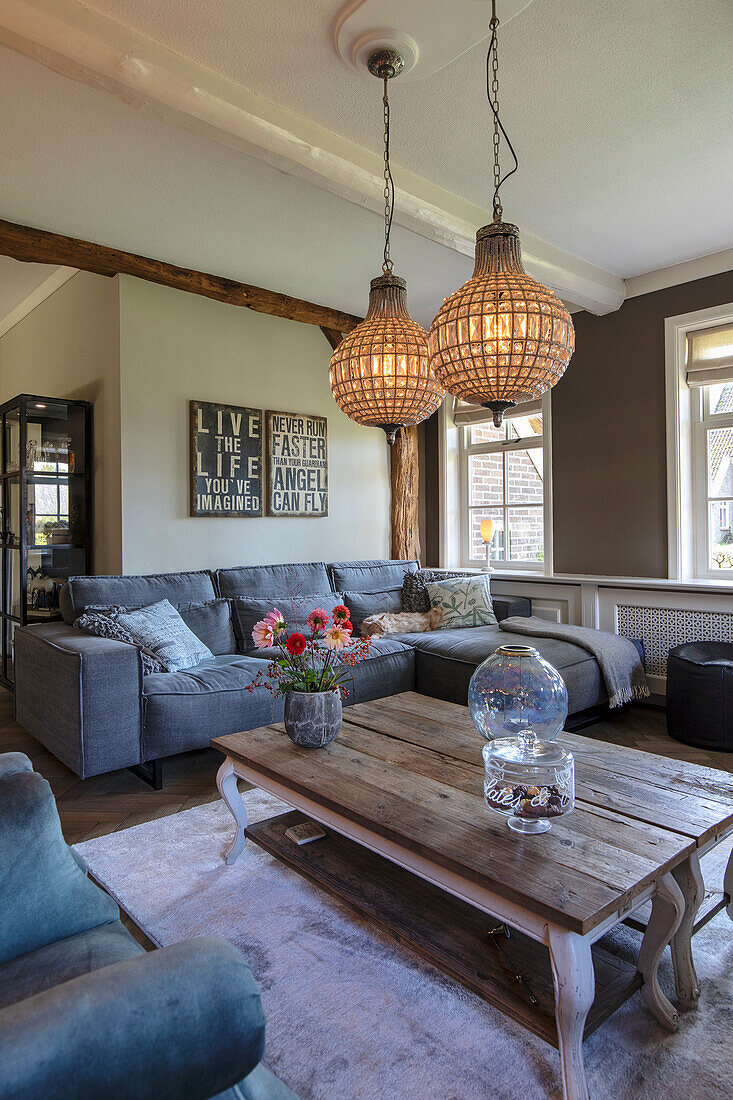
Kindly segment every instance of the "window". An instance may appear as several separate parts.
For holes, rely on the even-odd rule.
[[[539,406],[523,415],[507,418],[500,429],[487,421],[464,424],[458,427],[462,486],[462,557],[465,565],[476,566],[485,563],[486,551],[481,536],[481,521],[488,519],[493,520],[494,530],[490,554],[495,567],[517,569],[543,567],[545,562],[545,498],[543,413]]]
[[[700,579],[733,585],[733,303],[665,320],[666,366],[669,578],[683,580]]]
[[[733,531],[731,524],[733,517],[733,382],[703,386],[692,394],[693,408],[693,489],[696,506],[696,535],[695,544],[696,574],[700,576],[724,574],[733,579]]]

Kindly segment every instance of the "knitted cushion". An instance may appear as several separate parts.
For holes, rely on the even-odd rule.
[[[137,646],[140,652],[143,672],[144,676],[154,673],[165,671],[163,663],[153,654],[137,643],[128,629],[118,622],[117,615],[125,609],[119,607],[97,608],[90,607],[74,621],[74,627],[96,636],[109,638]]]

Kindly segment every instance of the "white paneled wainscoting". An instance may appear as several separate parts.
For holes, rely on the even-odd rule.
[[[652,693],[663,695],[666,691],[666,666],[669,649],[682,643],[706,640],[733,642],[733,587],[704,582],[688,583],[675,581],[564,575],[529,577],[527,573],[513,574],[498,571],[491,575],[491,589],[498,595],[515,595],[531,598],[533,614],[552,621],[598,628],[643,641],[647,675]]]

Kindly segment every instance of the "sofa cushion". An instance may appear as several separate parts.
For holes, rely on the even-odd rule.
[[[330,593],[331,586],[325,564],[320,562],[313,563],[290,563],[275,565],[245,566],[219,570],[214,575],[219,594],[225,597],[242,596],[267,599],[279,599],[309,593]]]
[[[119,919],[119,911],[113,900],[90,881],[80,868],[63,838],[55,802],[48,783],[36,772],[17,772],[0,778],[0,880],[0,964],[53,942]]]
[[[364,619],[371,615],[383,612],[400,612],[402,608],[402,588],[399,586],[376,592],[345,592],[343,598],[344,603],[349,609],[352,622],[357,632]]]
[[[306,620],[311,611],[320,606],[330,617],[335,607],[344,602],[341,593],[318,594],[288,597],[284,599],[236,597],[232,600],[234,621],[238,644],[241,652],[256,656],[259,652],[254,645],[252,631],[255,624],[260,621],[276,606],[285,618],[289,634],[296,631],[307,635],[311,632]]]
[[[210,651],[186,625],[178,612],[166,599],[157,603],[131,611],[117,612],[116,621],[128,629],[135,641],[159,659],[167,671],[174,672],[191,667],[213,656]]]
[[[178,606],[178,612],[186,625],[214,655],[233,654],[237,652],[236,638],[233,624],[231,602],[227,599],[218,598],[204,602]]]
[[[118,606],[133,608],[148,606],[165,598],[175,607],[210,600],[216,597],[212,575],[208,570],[203,571],[156,574],[145,576],[83,576],[70,578],[68,584],[62,592],[61,609],[65,621],[70,624],[89,606],[101,607]]]
[[[144,953],[144,949],[123,926],[120,921],[117,920],[56,941],[17,957],[0,966],[0,1009],[83,974]]]
[[[500,645],[510,644],[532,645],[561,673],[569,694],[569,713],[573,714],[608,701],[598,663],[587,651],[576,645],[555,639],[534,638],[512,634],[497,627],[486,626],[397,635],[398,640],[415,647],[416,652],[416,674],[417,692],[466,705],[469,681],[476,667]]]
[[[194,749],[207,747],[212,737],[256,728],[283,719],[283,701],[281,697],[274,696],[264,687],[251,688],[255,678],[268,667],[266,661],[240,655],[220,655],[183,671],[146,676],[143,687],[143,760],[150,760]]]
[[[493,609],[489,587],[489,582],[486,576],[478,575],[467,577],[428,582],[427,587],[431,606],[441,612],[443,625],[447,629],[452,629],[485,625],[496,625],[497,621]]]
[[[418,562],[414,560],[362,560],[331,563],[328,567],[332,586],[335,591],[358,593],[374,593],[402,586],[404,573],[418,570]]]
[[[344,704],[347,706],[393,695],[402,692],[415,690],[415,651],[403,642],[390,637],[371,640],[369,657],[349,670],[349,677],[344,684]]]

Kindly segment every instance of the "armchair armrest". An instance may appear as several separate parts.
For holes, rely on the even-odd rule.
[[[51,623],[16,629],[15,636],[16,718],[28,731],[82,778],[141,763],[141,706],[142,672],[139,651],[135,646],[114,640],[90,635],[63,623]]]
[[[94,971],[0,1010],[0,1096],[21,1100],[37,1100],[44,1095],[59,1100],[97,1100],[105,1095],[120,1100],[157,1100],[165,1095],[180,1100],[206,1100],[233,1086],[249,1074],[261,1060],[264,1051],[265,1023],[257,985],[240,952],[226,941],[209,937],[188,941]]]

